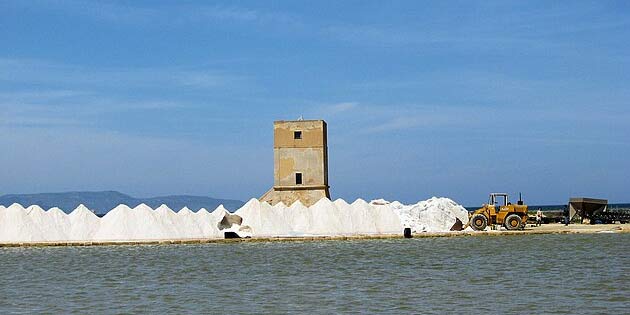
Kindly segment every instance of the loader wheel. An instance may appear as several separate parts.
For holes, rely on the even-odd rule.
[[[516,230],[520,228],[521,226],[522,221],[521,217],[516,214],[512,214],[508,216],[507,216],[505,220],[505,224],[504,224],[507,230]]]
[[[480,214],[476,214],[471,218],[471,222],[470,226],[474,229],[472,230],[480,231],[485,230],[487,226],[487,219],[484,215]]]

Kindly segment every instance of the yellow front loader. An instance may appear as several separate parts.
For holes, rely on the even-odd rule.
[[[490,195],[488,204],[485,204],[480,208],[469,215],[469,221],[464,228],[470,226],[476,231],[485,230],[488,225],[499,225],[503,226],[508,230],[516,230],[523,229],[528,219],[528,212],[527,205],[525,205],[520,197],[516,205],[512,204],[509,200],[508,194],[502,193],[491,193]]]

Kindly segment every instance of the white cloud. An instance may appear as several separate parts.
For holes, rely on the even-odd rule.
[[[0,58],[0,81],[23,83],[63,84],[75,87],[91,87],[95,86],[104,87],[120,87],[124,88],[135,87],[147,87],[162,88],[166,86],[175,86],[199,89],[217,88],[236,82],[244,85],[249,78],[241,75],[233,75],[211,69],[206,69],[202,67],[192,70],[181,67],[115,68],[89,68],[81,66],[64,64],[40,60],[24,59],[6,59]]]
[[[422,124],[423,120],[418,117],[397,117],[373,127],[369,127],[365,130],[368,132],[387,132],[408,129],[416,127]]]
[[[0,126],[16,128],[21,127],[63,128],[68,127],[91,127],[103,114],[113,114],[134,111],[147,111],[185,108],[187,104],[160,100],[150,100],[134,101],[121,98],[114,98],[95,93],[61,90],[38,90],[30,91],[6,92],[0,93]]]
[[[337,112],[342,112],[354,109],[358,107],[358,103],[356,102],[347,102],[343,103],[340,103],[332,106],[332,109]]]
[[[199,8],[195,11],[198,15],[206,18],[226,20],[253,21],[261,19],[261,13],[254,10],[234,7],[218,6],[211,6]]]
[[[244,79],[239,77],[226,75],[222,75],[210,73],[196,72],[183,72],[175,75],[174,82],[177,82],[177,84],[184,87],[205,88],[213,88],[222,86],[232,82],[238,81]]]
[[[350,127],[351,132],[362,133],[386,133],[399,130],[405,130],[423,127],[436,127],[463,124],[472,117],[477,117],[476,111],[479,109],[462,107],[450,108],[438,105],[390,104],[386,105],[364,104],[357,102],[340,102],[338,103],[321,105],[317,106],[310,116],[324,118],[332,124],[342,124]]]
[[[356,102],[341,102],[343,103],[338,103],[326,106],[324,106],[323,110],[330,113],[335,114],[349,111],[353,110],[357,108],[359,104]]]
[[[272,156],[266,154],[266,148],[233,144],[229,147],[215,143],[121,134],[113,132],[90,130],[83,131],[56,129],[22,129],[18,131],[0,125],[0,134],[11,136],[0,137],[0,147],[12,149],[0,155],[0,163],[3,167],[3,180],[0,184],[0,191],[17,193],[24,192],[78,190],[118,190],[137,195],[173,194],[186,193],[242,198],[246,199],[263,193],[268,179],[268,166],[273,165]],[[234,164],[234,155],[240,156],[238,168]],[[245,177],[249,178],[246,184],[242,181]]]
[[[256,23],[263,24],[270,23],[299,25],[299,21],[295,17],[283,12],[267,11],[230,5],[191,5],[183,3],[173,3],[165,5],[155,4],[148,6],[142,6],[135,2],[121,3],[72,0],[64,1],[51,3],[17,2],[12,5],[22,7],[22,8],[37,9],[60,10],[73,15],[116,24],[162,25],[166,24],[177,25],[191,23],[224,22],[228,21],[246,23]]]

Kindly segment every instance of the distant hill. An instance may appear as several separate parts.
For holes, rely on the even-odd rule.
[[[242,206],[244,202],[238,200],[218,199],[208,197],[180,195],[148,198],[137,198],[115,191],[104,191],[102,192],[74,192],[52,193],[28,194],[11,194],[0,196],[0,205],[7,207],[14,203],[18,203],[26,207],[32,205],[38,205],[44,209],[48,209],[54,207],[58,207],[66,212],[70,212],[75,209],[78,205],[82,204],[99,214],[103,214],[112,209],[120,204],[124,204],[133,207],[143,203],[153,208],[158,207],[163,204],[176,211],[186,206],[192,210],[196,211],[201,208],[205,208],[211,212],[222,203],[227,210],[234,211]]]

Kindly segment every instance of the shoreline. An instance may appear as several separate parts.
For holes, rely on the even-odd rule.
[[[222,244],[256,242],[284,242],[307,241],[333,241],[356,240],[385,239],[392,239],[403,238],[402,233],[396,234],[355,235],[341,236],[309,236],[287,237],[262,237],[231,239],[216,238],[210,239],[189,239],[167,240],[145,240],[123,241],[61,241],[39,242],[20,242],[0,243],[0,248],[17,247],[75,247],[98,246],[121,246],[154,245],[199,244],[210,244],[215,243]],[[552,234],[587,234],[610,233],[630,233],[630,224],[604,224],[596,225],[574,224],[567,226],[560,224],[546,224],[539,227],[528,226],[525,230],[519,231],[492,230],[490,231],[460,231],[438,232],[426,232],[413,234],[413,238],[456,237],[501,236],[535,235]]]

